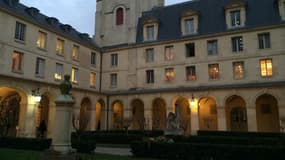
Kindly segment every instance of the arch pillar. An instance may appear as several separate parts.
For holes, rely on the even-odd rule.
[[[28,104],[27,102],[26,107],[25,124],[24,135],[22,136],[26,137],[36,137],[36,109],[38,105],[38,104],[34,102],[34,97],[32,96],[28,96]]]
[[[218,129],[220,131],[227,131],[226,116],[226,112],[224,107],[217,107],[217,111]]]
[[[248,121],[247,119],[248,125],[248,131],[251,132],[255,132],[259,131],[257,129],[257,123],[256,114],[256,110],[255,105],[251,104],[248,105],[250,105],[247,109],[247,117]]]
[[[89,128],[91,131],[95,130],[96,122],[96,104],[94,105],[95,104],[90,105],[92,106],[90,112],[91,116],[90,117]]]
[[[199,122],[198,107],[196,106],[192,107],[191,108],[191,118],[190,116],[191,120],[191,133],[192,135],[196,135],[198,130],[199,130]]]

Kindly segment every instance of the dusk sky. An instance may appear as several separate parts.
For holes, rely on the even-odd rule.
[[[39,9],[41,13],[42,13],[50,17],[56,17],[61,23],[68,24],[72,25],[78,31],[83,33],[87,33],[91,36],[93,36],[94,32],[95,18],[96,0],[20,0],[20,2],[30,7],[35,7]],[[165,0],[167,6],[168,5],[187,1],[189,0]]]

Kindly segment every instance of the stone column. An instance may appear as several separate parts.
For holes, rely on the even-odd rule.
[[[225,108],[223,107],[217,107],[217,111],[218,127],[218,131],[226,131],[227,129],[226,115]]]
[[[192,134],[191,132],[192,135],[196,135],[198,130],[199,130],[199,120],[198,111],[198,107],[194,106],[192,106],[191,109],[191,130]]]
[[[91,131],[94,130],[95,130],[96,120],[96,109],[94,108],[92,108],[90,112],[91,116],[90,114],[89,128]]]
[[[62,152],[63,153],[67,153],[70,149],[70,137],[71,128],[70,128],[72,121],[72,109],[74,102],[74,101],[71,96],[72,95],[60,95],[55,101],[56,105],[55,110],[55,115],[53,132],[52,145],[53,149],[56,151]]]
[[[257,122],[256,111],[255,107],[248,107],[247,110],[247,116],[248,120],[247,118],[248,127],[248,131],[251,132],[257,132]]]

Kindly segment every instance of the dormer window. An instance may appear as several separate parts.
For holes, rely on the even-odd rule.
[[[154,40],[154,25],[150,25],[150,26],[145,27],[147,28],[147,32],[146,30],[147,34],[147,38],[146,36],[147,40]]]
[[[236,1],[232,1],[228,4],[225,7],[226,22],[227,26],[228,29],[232,29],[240,27],[244,27],[245,26],[246,16],[246,3],[242,0],[234,0]]]
[[[194,33],[194,20],[192,19],[187,19],[184,21],[185,25],[185,34],[190,34]]]
[[[189,35],[198,33],[198,18],[199,12],[191,10],[190,10],[183,12],[181,18],[182,16],[181,21],[181,27],[182,35]]]
[[[231,26],[233,27],[237,27],[241,25],[241,21],[240,10],[234,10],[236,11],[232,11],[230,12],[231,20]]]
[[[124,22],[124,9],[121,7],[117,9],[116,12],[116,25],[122,25]]]
[[[144,21],[144,41],[153,41],[157,39],[158,31],[158,20],[151,18]]]
[[[285,0],[279,0],[279,13],[282,20],[285,21]]]

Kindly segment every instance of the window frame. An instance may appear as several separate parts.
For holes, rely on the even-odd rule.
[[[61,63],[56,63],[55,71],[54,78],[56,80],[62,80],[63,78],[63,64]],[[58,70],[58,66],[60,66],[61,70],[59,74]]]
[[[232,63],[233,65],[233,76],[235,80],[241,80],[245,78],[245,71],[244,62],[242,61],[237,61]],[[238,65],[239,65],[242,67],[239,69],[235,67],[239,67]]]
[[[16,21],[15,31],[15,35],[14,36],[15,40],[24,42],[26,38],[26,24]]]
[[[47,33],[42,31],[38,31],[37,42],[37,48],[46,50],[47,46]]]
[[[186,52],[186,58],[195,57],[195,43],[193,42],[189,43],[187,43],[185,44]]]
[[[266,77],[264,78],[268,77],[272,77],[273,75],[273,62],[272,58],[264,58],[266,59],[261,59],[259,60],[260,66],[260,73],[261,77]],[[262,62],[264,61],[265,66],[262,66]],[[266,61],[270,61],[270,66],[268,66],[268,62]],[[263,74],[264,73],[266,74]]]
[[[218,55],[218,40],[208,40],[207,43],[207,50],[208,56],[211,56]]]
[[[234,10],[230,11],[230,17],[231,23],[230,21],[231,25],[232,28],[239,27],[242,25],[241,22],[241,10],[239,9]]]
[[[264,33],[262,33],[258,34],[258,45],[259,49],[269,49],[271,48],[271,44],[270,33],[268,32]]]
[[[111,67],[117,67],[118,65],[118,54],[116,53],[114,53],[110,55],[111,63],[110,62]]]
[[[165,81],[168,82],[172,82],[176,79],[175,78],[174,68],[165,68]]]
[[[195,23],[194,25],[195,22],[193,17],[189,18],[185,18],[184,20],[184,24],[185,30],[184,28],[185,32],[184,30],[185,33],[183,34],[188,35],[196,33],[195,32]],[[190,24],[186,22],[191,22],[189,27],[188,25],[186,24]]]
[[[75,67],[72,67],[71,76],[71,82],[74,84],[78,84],[79,80],[79,69]]]
[[[146,58],[146,63],[149,63],[154,62],[154,48],[148,48],[145,50]]]
[[[11,65],[12,72],[21,73],[23,72],[23,67],[24,53],[22,52],[17,51],[13,51],[12,56],[12,67]],[[16,59],[15,55],[17,54],[17,61],[16,61],[15,57]]]
[[[236,36],[231,38],[232,42],[232,52],[235,53],[243,52],[244,50],[244,46],[243,37],[241,36]]]
[[[56,54],[58,55],[62,55],[60,56],[64,55],[64,40],[59,38],[57,38],[56,43]]]
[[[155,40],[155,32],[154,34],[155,30],[155,25],[153,24],[149,25],[147,25],[146,28],[146,41],[151,41]]]
[[[213,63],[215,64],[209,64],[208,67],[209,76],[209,80],[219,80],[220,78],[220,71],[219,64],[217,63]],[[214,70],[215,70],[216,68],[216,71],[211,71]]]
[[[45,65],[46,61],[44,58],[37,57],[36,61],[36,65],[35,72],[36,77],[44,78],[45,76],[45,67],[46,69]]]
[[[91,52],[91,55],[90,60],[91,58],[90,62],[92,66],[96,66],[97,54],[96,52]]]
[[[89,84],[91,88],[95,88],[96,84],[96,73],[94,72],[90,72],[89,77]]]
[[[148,70],[146,70],[146,83],[149,84],[153,84],[155,80],[154,79],[154,70],[152,69]]]
[[[114,88],[117,87],[118,83],[118,78],[117,73],[111,73],[110,76],[110,87]]]
[[[81,46],[77,45],[74,44],[72,48],[72,55],[71,53],[72,60],[79,61],[80,47]]]
[[[165,61],[173,61],[174,59],[174,46],[172,45],[170,46],[165,46],[164,51],[164,57]],[[169,52],[166,51],[170,50],[169,51]]]
[[[185,69],[186,77],[186,81],[196,81],[197,80],[196,67],[197,66],[193,65],[191,66],[186,66]]]

